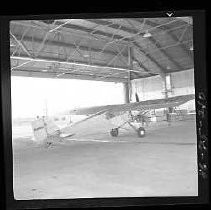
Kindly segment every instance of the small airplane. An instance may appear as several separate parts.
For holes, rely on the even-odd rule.
[[[191,100],[195,99],[195,94],[183,95],[169,98],[165,99],[159,99],[143,101],[140,102],[137,93],[136,96],[136,102],[123,104],[110,105],[98,106],[83,108],[74,109],[66,112],[63,114],[76,115],[89,115],[84,119],[79,121],[60,129],[52,120],[48,120],[38,119],[33,122],[32,126],[35,136],[35,138],[41,140],[50,136],[54,136],[56,135],[62,137],[68,137],[76,134],[72,131],[75,126],[91,119],[98,116],[102,116],[105,119],[111,122],[114,127],[110,131],[110,135],[113,137],[117,137],[119,133],[119,129],[124,129],[124,126],[128,125],[137,133],[138,137],[145,137],[146,132],[143,126],[140,126],[141,122],[143,125],[148,117],[146,116],[149,111],[152,110],[164,108],[175,107],[179,106]]]

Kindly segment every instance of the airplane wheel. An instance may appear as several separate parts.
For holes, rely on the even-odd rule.
[[[116,137],[118,136],[118,128],[115,128],[110,131],[111,136]]]
[[[146,132],[145,133],[145,129],[142,127],[141,126],[138,130],[138,136],[140,137],[144,137]]]

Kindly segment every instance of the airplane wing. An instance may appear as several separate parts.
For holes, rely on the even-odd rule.
[[[164,108],[171,107],[175,107],[185,103],[195,98],[195,94],[191,94],[189,95],[185,95],[173,97],[166,99],[160,99],[150,100],[138,102],[123,104],[109,105],[101,106],[97,106],[84,108],[80,108],[72,110],[69,111],[68,114],[73,115],[91,115],[95,116],[95,114],[99,115],[108,112],[106,113],[111,113],[116,114],[128,111],[143,111],[147,110]]]
[[[185,103],[195,98],[195,95],[185,95],[183,96],[178,96],[166,99],[146,100],[148,101],[137,102],[125,104],[110,105],[100,106],[91,107],[75,109],[68,112],[71,115],[87,115],[89,116],[84,119],[76,122],[70,125],[60,129],[60,133],[64,134],[64,135],[68,134],[68,136],[70,135],[74,135],[79,131],[83,130],[84,126],[86,127],[90,125],[85,122],[97,116],[99,116],[105,114],[106,116],[107,121],[108,119],[112,119],[114,117],[118,117],[119,115],[123,116],[124,114],[123,121],[127,122],[128,118],[127,113],[125,112],[131,111],[135,111],[144,112],[152,109],[156,109],[170,107],[175,107]],[[97,128],[98,124],[95,124],[96,128]],[[81,128],[77,126],[78,125],[82,126]],[[126,118],[127,120],[124,119]],[[86,131],[87,133],[87,128]]]

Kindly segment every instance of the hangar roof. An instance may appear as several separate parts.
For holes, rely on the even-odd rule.
[[[185,70],[193,68],[193,50],[192,19],[188,17],[181,18],[173,17],[166,17],[164,18],[129,18],[97,19],[68,19],[46,20],[19,20],[11,21],[10,28],[10,41],[11,67],[12,75],[42,77],[83,79],[104,81],[123,82],[139,78]]]

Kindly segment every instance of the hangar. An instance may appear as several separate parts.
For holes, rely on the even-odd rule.
[[[135,102],[137,94],[141,101],[168,98],[195,93],[194,86],[193,28],[191,17],[163,17],[161,18],[117,18],[83,19],[28,20],[15,20],[10,22],[10,40],[11,76],[62,79],[72,79],[98,81],[113,83],[121,83],[125,86],[123,91],[125,103]],[[195,121],[195,102],[193,101],[179,109],[171,126],[165,125],[157,121],[166,121],[158,112],[154,112],[155,121],[151,116],[152,125],[149,129],[149,136],[141,139],[127,133],[114,139],[99,132],[90,136],[74,137],[73,141],[69,141],[45,152],[46,148],[37,150],[33,143],[27,144],[28,151],[22,148],[17,149],[14,142],[14,191],[17,199],[71,198],[90,197],[134,197],[184,195],[197,195],[197,165]],[[102,119],[90,121],[98,128]],[[25,141],[31,142],[29,138]]]

